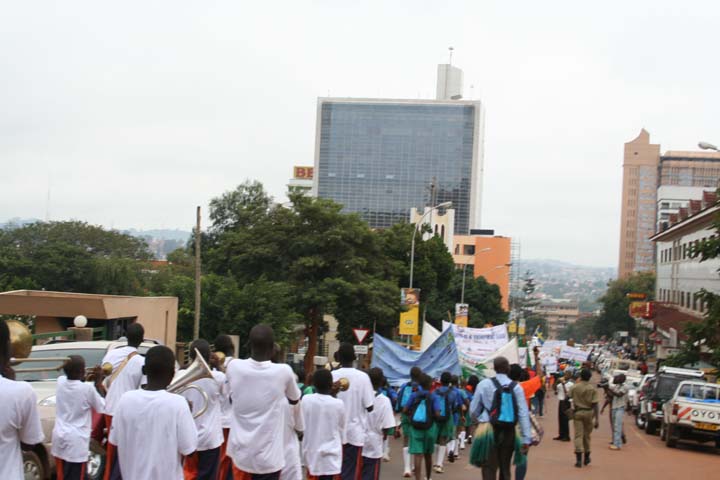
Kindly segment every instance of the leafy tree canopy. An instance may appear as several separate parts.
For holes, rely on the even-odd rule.
[[[605,335],[611,337],[618,331],[628,331],[633,335],[636,329],[635,321],[628,313],[631,300],[627,298],[627,293],[645,293],[649,302],[654,298],[655,282],[655,272],[637,272],[626,278],[618,279],[609,282],[607,291],[599,300],[603,306],[592,332],[597,336]]]
[[[113,294],[142,294],[143,270],[151,255],[144,241],[131,236],[82,222],[68,221],[64,222],[37,222],[20,227],[0,230],[0,289],[6,290],[19,289],[40,289],[60,291]]]

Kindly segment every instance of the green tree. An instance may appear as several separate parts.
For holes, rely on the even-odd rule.
[[[576,322],[568,325],[562,330],[559,333],[558,338],[561,340],[567,340],[572,338],[581,343],[590,343],[595,339],[594,330],[597,317],[593,316],[579,318]]]
[[[518,316],[525,319],[525,329],[526,335],[531,335],[540,327],[541,332],[547,336],[547,322],[544,316],[535,310],[541,301],[534,296],[537,286],[532,272],[527,270],[522,277],[523,284],[520,295],[512,296],[510,300],[511,305],[511,309],[517,312]]]
[[[0,289],[6,290],[23,288],[92,293],[141,294],[144,274],[151,255],[144,241],[131,236],[81,222],[72,221],[68,222],[37,222],[17,228],[0,229]]]
[[[340,336],[347,339],[351,327],[377,325],[384,329],[399,312],[399,293],[396,287],[396,279],[390,271],[378,236],[357,215],[343,214],[341,206],[331,201],[290,194],[291,207],[271,206],[267,195],[254,183],[246,183],[211,203],[211,238],[203,254],[207,272],[237,285],[232,298],[226,301],[236,306],[234,316],[218,312],[219,317],[226,319],[220,325],[242,335],[256,322],[273,320],[276,331],[292,332],[298,324],[304,325],[309,339],[306,361],[308,369],[316,352],[318,334],[323,326],[323,314],[334,314],[340,324]]]
[[[627,293],[642,293],[646,295],[649,302],[654,298],[655,282],[655,272],[637,272],[626,278],[618,279],[609,282],[607,292],[598,300],[602,305],[602,310],[597,320],[594,324],[594,334],[598,336],[612,336],[618,331],[628,331],[633,335],[636,330],[635,320],[629,314],[629,307],[631,300],[627,297]]]
[[[453,258],[442,239],[436,236],[423,240],[421,232],[430,232],[429,226],[417,231],[415,241],[415,254],[413,278],[413,287],[420,289],[420,315],[437,328],[441,327],[442,321],[454,319],[455,304],[460,302],[462,294],[462,270],[455,267]],[[470,265],[465,271],[465,301],[469,306],[469,326],[480,327],[489,322],[495,324],[504,322],[508,316],[501,306],[501,296],[498,286],[487,282],[484,277],[474,278],[473,269]],[[387,274],[396,276],[398,289],[409,286],[409,272],[412,236],[415,226],[411,224],[397,224],[378,233],[382,243],[382,248],[389,260]]]

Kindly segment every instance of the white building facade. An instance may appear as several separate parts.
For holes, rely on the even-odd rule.
[[[717,234],[712,224],[720,210],[720,206],[716,205],[708,206],[704,205],[704,209],[673,224],[651,238],[656,248],[656,300],[662,303],[671,304],[679,311],[698,317],[705,313],[705,304],[695,295],[703,289],[720,295],[720,259],[711,259],[703,262],[691,256],[692,248],[700,245],[703,241],[715,238]]]

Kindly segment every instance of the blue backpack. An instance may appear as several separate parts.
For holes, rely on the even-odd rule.
[[[426,392],[422,392],[415,400],[409,411],[409,416],[411,425],[414,429],[421,430],[427,430],[431,428],[433,424],[432,405],[430,395]]]
[[[448,420],[452,416],[453,412],[453,406],[449,400],[450,392],[449,388],[448,390],[443,392],[437,390],[435,393],[441,400],[441,404],[440,413],[437,417],[438,422],[444,422]]]
[[[490,417],[490,423],[494,426],[506,428],[512,428],[517,424],[518,418],[518,408],[516,399],[514,393],[514,389],[517,383],[513,381],[507,385],[502,387],[496,378],[492,378],[495,389],[492,406],[488,413]]]
[[[414,383],[409,382],[403,386],[400,391],[396,402],[395,409],[397,412],[401,412],[404,407],[407,406],[410,397],[417,389]]]

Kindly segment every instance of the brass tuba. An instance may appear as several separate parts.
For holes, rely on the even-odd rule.
[[[204,404],[202,408],[192,416],[196,418],[206,413],[209,403],[209,398],[207,393],[202,388],[192,383],[204,378],[213,378],[211,370],[199,351],[195,348],[195,359],[189,367],[182,373],[176,376],[166,390],[171,393],[180,394],[185,391],[191,389],[197,390],[202,396],[204,400]]]
[[[10,347],[11,357],[10,362],[11,366],[17,365],[21,363],[44,362],[56,361],[60,364],[56,367],[44,367],[13,369],[17,373],[52,371],[60,370],[66,361],[71,360],[67,357],[49,358],[28,358],[32,350],[33,341],[32,334],[27,326],[23,323],[17,320],[8,320],[6,323],[10,332]]]

